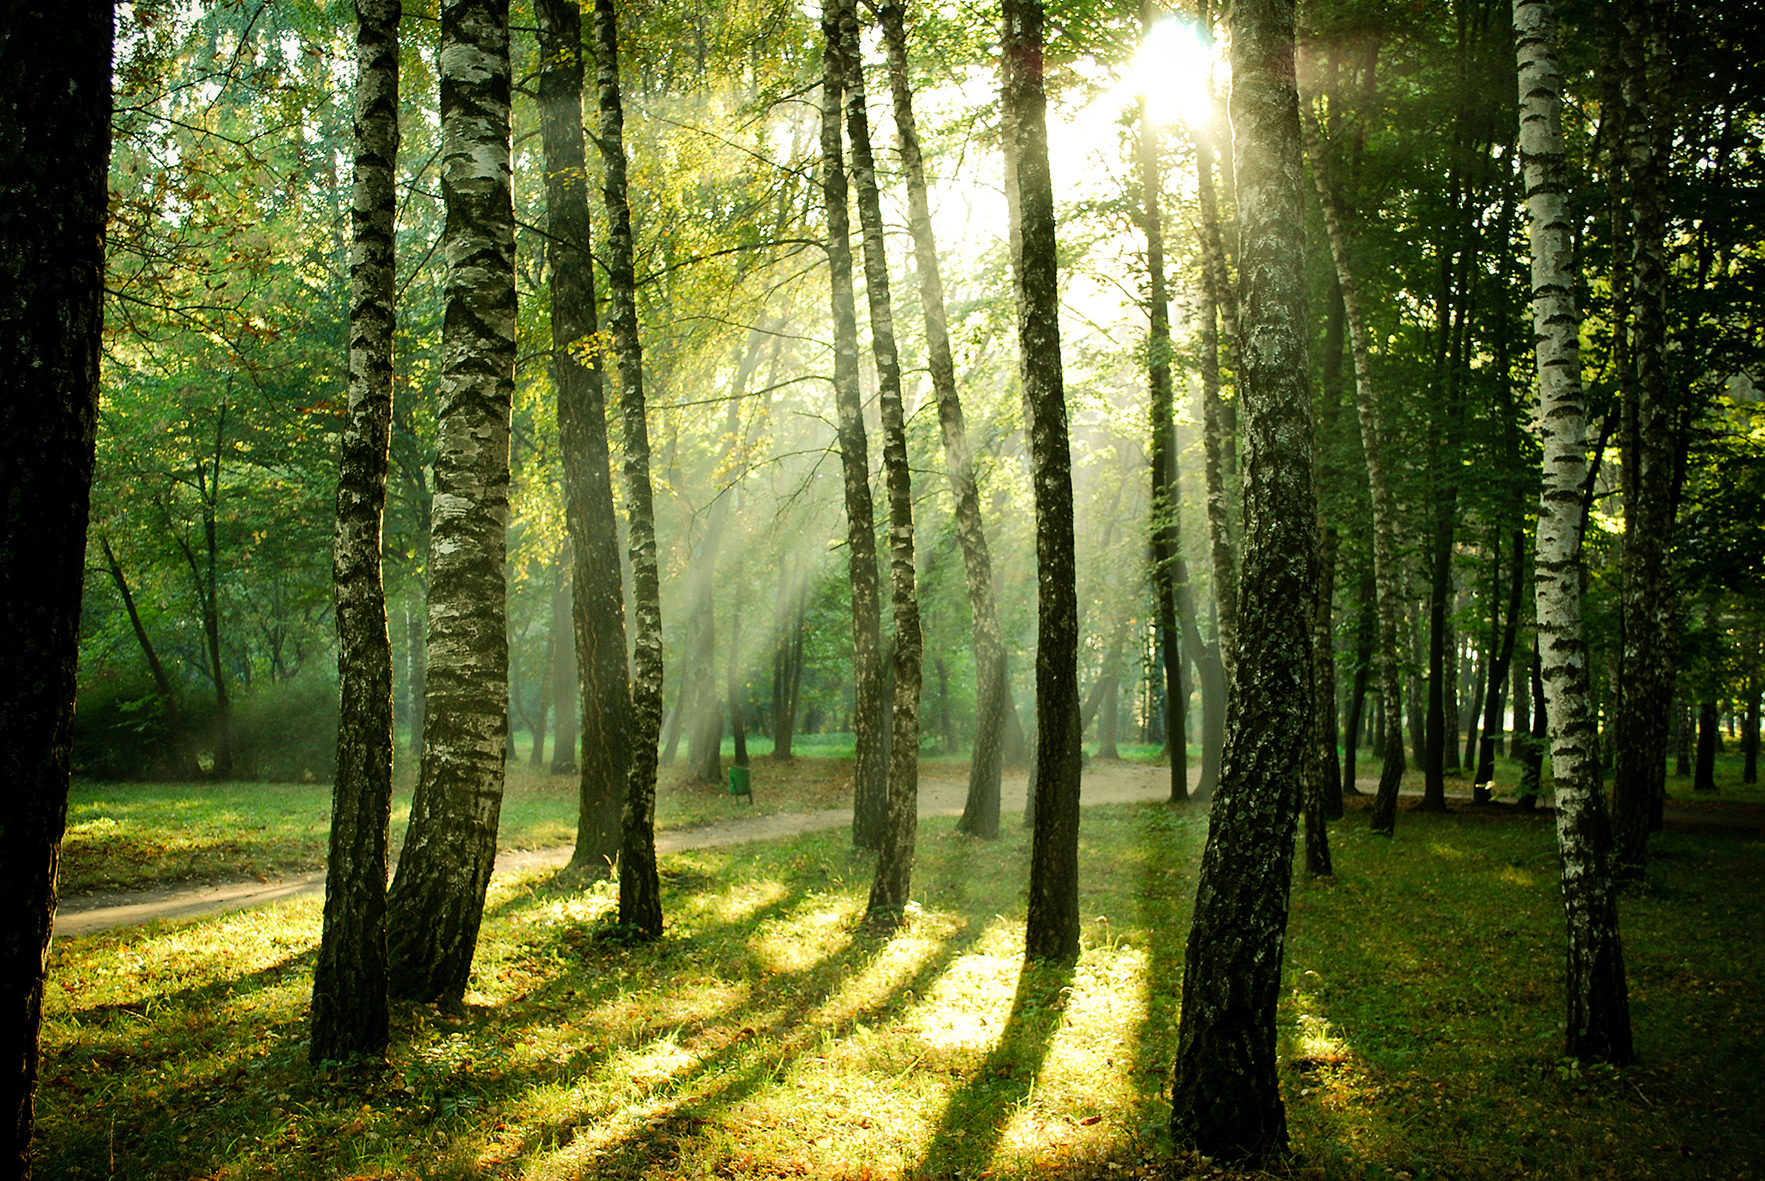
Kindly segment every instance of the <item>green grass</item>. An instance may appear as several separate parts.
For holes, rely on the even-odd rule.
[[[1085,953],[1073,969],[1023,969],[1021,935],[1026,837],[1015,825],[994,845],[956,837],[948,820],[923,824],[915,888],[923,908],[897,936],[879,939],[859,927],[872,864],[838,833],[663,858],[667,935],[654,946],[630,946],[597,937],[613,903],[607,887],[535,875],[493,889],[464,1017],[399,1008],[389,1065],[314,1075],[304,1065],[305,1012],[320,909],[317,901],[56,943],[50,965],[38,1139],[44,1176],[141,1178],[1104,1177],[1168,1175],[1167,1102],[1187,916],[1206,822],[1198,812],[1147,806],[1086,810],[1081,848]],[[1765,1164],[1756,1032],[1765,978],[1765,850],[1756,833],[1664,834],[1645,886],[1622,904],[1640,1064],[1614,1071],[1560,1059],[1562,917],[1548,820],[1462,809],[1441,817],[1405,812],[1396,841],[1371,838],[1359,811],[1333,827],[1338,879],[1295,885],[1279,1034],[1295,1162],[1280,1175],[1323,1178],[1738,1177]]]

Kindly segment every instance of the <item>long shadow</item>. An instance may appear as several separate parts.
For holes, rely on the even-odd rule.
[[[934,1177],[977,1172],[989,1164],[1013,1112],[1030,1098],[1064,1014],[1063,994],[1074,978],[1075,964],[1025,962],[1020,971],[1010,1012],[998,1042],[978,1069],[949,1099],[919,1161],[903,1171],[908,1177]]]

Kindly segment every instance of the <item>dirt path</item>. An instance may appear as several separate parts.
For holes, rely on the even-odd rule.
[[[187,919],[324,894],[324,872],[320,870],[268,882],[249,881],[89,894],[63,900],[56,915],[55,935],[70,938],[158,920]],[[725,820],[692,828],[667,830],[657,833],[658,853],[728,846],[841,827],[851,822],[850,808]],[[1133,764],[1097,764],[1087,768],[1082,779],[1082,800],[1085,805],[1149,802],[1167,799],[1169,779],[1166,768]],[[920,786],[919,813],[921,817],[960,816],[966,793],[966,779],[934,778],[930,767]],[[568,862],[572,849],[567,845],[540,849],[499,851],[496,875],[560,867]],[[1021,813],[1026,799],[1027,777],[1007,775],[1002,785],[1002,811],[1009,817]],[[1198,768],[1191,771],[1191,788],[1200,774]]]

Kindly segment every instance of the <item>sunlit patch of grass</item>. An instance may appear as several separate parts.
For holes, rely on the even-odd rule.
[[[1198,809],[1088,808],[1081,837],[1084,950],[1076,965],[1024,965],[1021,942],[1027,835],[1014,825],[994,844],[960,838],[943,819],[921,827],[916,915],[886,938],[861,925],[873,859],[835,833],[664,857],[665,936],[646,946],[603,937],[616,906],[612,885],[547,871],[495,882],[464,1015],[400,1006],[389,1062],[313,1074],[305,1064],[305,1012],[319,918],[318,901],[58,943],[52,955],[39,1141],[44,1176],[120,1176],[151,1178],[693,1178],[1146,1177],[1169,1166],[1168,1099],[1186,930],[1206,818]],[[1693,1176],[1757,1168],[1765,1153],[1747,1114],[1765,1103],[1752,1058],[1764,965],[1755,933],[1765,925],[1765,850],[1755,838],[1665,833],[1647,885],[1623,903],[1641,1063],[1620,1072],[1560,1060],[1561,918],[1548,820],[1460,809],[1442,817],[1405,812],[1395,841],[1371,837],[1358,816],[1333,828],[1338,879],[1296,883],[1279,1020],[1282,1080],[1297,1157],[1288,1174],[1336,1178]],[[1189,1157],[1177,1177],[1207,1171]]]

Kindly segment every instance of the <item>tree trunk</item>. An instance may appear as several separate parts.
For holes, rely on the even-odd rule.
[[[1514,529],[1512,541],[1511,583],[1506,626],[1488,678],[1490,687],[1484,709],[1481,743],[1474,783],[1474,800],[1487,803],[1491,797],[1487,785],[1494,780],[1494,762],[1502,726],[1503,693],[1517,640],[1525,557],[1525,534],[1523,529]]]
[[[390,445],[396,274],[394,246],[398,120],[400,0],[357,0],[355,142],[348,415],[341,446],[334,554],[340,707],[323,925],[311,1004],[310,1063],[384,1056],[389,1041],[386,904],[393,760],[392,659],[382,578],[382,530]]]
[[[781,556],[778,603],[775,627],[773,706],[771,723],[774,760],[787,761],[793,758],[792,742],[796,725],[796,670],[800,664],[803,617],[803,590],[787,577],[785,561]]]
[[[1376,593],[1373,576],[1370,571],[1364,571],[1359,598],[1360,618],[1357,632],[1355,670],[1350,698],[1341,786],[1342,796],[1361,795],[1356,781],[1358,748],[1361,744],[1367,684],[1372,666],[1377,622]],[[1375,735],[1383,732],[1375,728]]]
[[[1742,783],[1747,786],[1758,783],[1757,765],[1760,740],[1760,684],[1756,673],[1748,677],[1745,690],[1746,694],[1741,738],[1743,758]],[[1758,653],[1759,645],[1756,637],[1752,644],[1754,652]]]
[[[1169,798],[1172,803],[1187,802],[1187,702],[1182,690],[1182,653],[1175,613],[1174,561],[1180,550],[1179,493],[1175,453],[1173,384],[1170,369],[1171,348],[1160,191],[1160,140],[1147,96],[1139,99],[1138,165],[1141,190],[1141,227],[1146,236],[1149,328],[1147,348],[1150,413],[1150,540],[1151,571],[1162,642],[1165,751],[1170,770]],[[1217,334],[1209,284],[1205,284],[1201,320],[1204,376],[1212,373],[1211,398],[1218,399]],[[1149,36],[1156,12],[1150,0],[1142,0],[1140,14],[1143,36]],[[1202,167],[1211,173],[1211,156]],[[1204,384],[1204,399],[1210,396]]]
[[[968,793],[958,831],[992,840],[998,834],[1002,727],[1006,696],[1006,665],[994,594],[991,558],[983,527],[977,483],[949,343],[943,286],[932,228],[922,155],[912,108],[903,5],[899,0],[887,0],[877,10],[887,50],[898,146],[907,185],[909,225],[914,239],[916,269],[926,325],[928,364],[936,400],[958,538],[963,554],[972,625],[976,675],[975,737],[971,754]]]
[[[1587,655],[1581,625],[1580,501],[1587,466],[1574,275],[1554,12],[1551,0],[1514,0],[1520,105],[1519,147],[1527,197],[1532,263],[1532,303],[1545,473],[1537,526],[1536,609],[1544,688],[1547,695],[1558,836],[1568,938],[1565,1054],[1626,1064],[1633,1057],[1625,975],[1614,887],[1609,868],[1611,841],[1609,822],[1593,766],[1594,722],[1589,707]]]
[[[732,604],[732,614],[727,685],[727,696],[731,728],[734,745],[733,765],[745,768],[751,764],[747,747],[745,718],[742,700],[740,670],[741,636],[741,620],[739,594],[737,589],[735,600]]]
[[[659,597],[659,574],[642,363],[635,298],[634,244],[630,218],[619,65],[617,19],[613,0],[596,0],[594,26],[600,113],[598,144],[603,158],[603,193],[608,225],[604,255],[610,290],[609,318],[616,360],[624,450],[625,501],[628,513],[636,644],[632,677],[628,774],[622,816],[619,923],[626,931],[650,940],[661,936],[663,921],[654,837],[657,749],[662,709],[663,639]]]
[[[434,464],[434,521],[429,559],[430,603],[425,745],[417,789],[388,904],[390,988],[407,1000],[459,1002],[467,984],[495,854],[507,749],[508,662],[505,565],[516,310],[509,132],[510,92],[508,0],[448,0],[441,9],[440,83],[443,148],[442,187],[448,215],[444,246],[448,267],[437,453]]]
[[[1522,745],[1527,733],[1527,723],[1532,711],[1530,670],[1524,661],[1515,660],[1510,663],[1512,682],[1511,694],[1512,702],[1512,728],[1508,737],[1506,752],[1509,758],[1518,758],[1522,752]]]
[[[1038,601],[1036,777],[1025,956],[1043,960],[1070,960],[1078,956],[1080,930],[1077,867],[1081,757],[1077,679],[1078,630],[1070,447],[1060,348],[1056,232],[1046,127],[1042,69],[1044,12],[1040,0],[1004,0],[1002,47],[1004,82],[1001,107],[1010,114],[1023,251],[1016,272],[1019,336],[1036,520]]]
[[[888,767],[885,755],[883,675],[881,656],[880,594],[866,438],[859,381],[858,346],[850,244],[849,195],[841,128],[845,75],[838,28],[840,0],[825,0],[823,11],[824,72],[821,133],[823,193],[827,220],[831,312],[834,334],[834,382],[847,523],[847,553],[852,607],[855,753],[853,843],[857,848],[880,848],[886,819]]]
[[[1694,791],[1713,793],[1717,790],[1714,778],[1714,761],[1719,741],[1718,726],[1718,703],[1709,699],[1700,704],[1697,719],[1696,752],[1693,785]]]
[[[407,654],[407,692],[409,696],[409,754],[420,762],[425,725],[427,652],[426,637],[427,589],[419,581],[411,597],[415,599],[414,610],[410,604],[406,608]]]
[[[630,758],[631,703],[619,539],[612,491],[603,366],[590,363],[586,352],[598,330],[583,126],[584,65],[580,6],[572,0],[536,0],[541,52],[540,125],[545,164],[548,227],[547,254],[552,303],[553,362],[571,562],[570,597],[582,755],[579,765],[579,817],[571,866],[603,876],[608,875],[621,843],[621,815]]]
[[[1294,8],[1290,0],[1238,0],[1232,11],[1232,89],[1230,102],[1239,216],[1243,322],[1239,390],[1245,441],[1243,587],[1238,606],[1238,656],[1221,782],[1213,807],[1186,953],[1179,1044],[1172,1088],[1174,1140],[1221,1160],[1259,1162],[1284,1152],[1288,1140],[1275,1058],[1276,1024],[1297,816],[1312,719],[1312,644],[1317,589],[1316,504],[1313,487],[1300,133],[1294,75]]]
[[[552,641],[554,649],[551,668],[554,739],[550,770],[555,775],[577,773],[577,761],[579,676],[572,602],[573,598],[571,547],[567,537],[554,582],[552,598]]]
[[[0,202],[0,499],[0,551],[5,554],[0,589],[0,725],[7,791],[5,822],[0,824],[0,893],[9,911],[0,940],[0,1176],[28,1177],[45,973],[57,900],[57,867],[66,820],[85,552],[98,403],[111,120],[113,16],[110,6],[21,3],[9,6],[0,54],[0,143],[6,144],[5,197]]]
[[[174,689],[141,620],[130,586],[107,537],[100,537],[100,543],[108,571],[128,614],[135,637],[154,681],[156,697],[166,724],[167,740],[166,767],[172,774],[181,776],[189,774],[195,769],[189,764]]]
[[[554,601],[552,605],[552,616],[547,625],[547,641],[538,679],[539,689],[536,716],[526,717],[523,703],[522,711],[532,738],[528,763],[530,767],[537,769],[543,766],[548,717],[552,711],[554,682],[556,678],[556,657],[559,638],[557,628],[558,618]],[[519,683],[517,666],[511,665],[511,696],[517,696]],[[558,565],[554,565],[553,576],[557,575]]]
[[[870,138],[855,0],[842,0],[839,12],[847,133],[851,148],[851,179],[857,191],[866,283],[884,443],[883,462],[889,503],[891,596],[895,631],[891,657],[890,734],[887,803],[879,857],[868,904],[866,922],[888,928],[902,923],[909,898],[916,837],[923,647],[916,578],[912,493],[905,434],[905,422],[881,207]]]
[[[1655,797],[1664,794],[1669,710],[1674,686],[1673,615],[1677,604],[1670,560],[1673,530],[1674,410],[1666,363],[1666,156],[1672,129],[1668,103],[1660,101],[1647,73],[1663,54],[1660,6],[1650,0],[1624,0],[1622,45],[1623,105],[1627,113],[1624,158],[1630,199],[1633,291],[1632,380],[1626,382],[1623,425],[1625,530],[1622,551],[1622,658],[1612,796],[1617,875],[1630,880],[1642,876]]]
[[[1515,754],[1524,764],[1515,806],[1527,811],[1535,810],[1541,790],[1542,762],[1549,738],[1546,702],[1543,686],[1540,648],[1534,640],[1529,679],[1531,704],[1531,722],[1529,732],[1519,733],[1520,714],[1516,714],[1516,743],[1520,748]]]
[[[1320,564],[1318,598],[1314,624],[1314,691],[1316,739],[1320,761],[1318,786],[1323,818],[1332,820],[1340,819],[1344,811],[1339,743],[1334,641],[1334,591],[1339,552],[1339,536],[1335,527],[1319,527]]]
[[[1398,580],[1393,499],[1386,480],[1383,447],[1384,436],[1383,408],[1372,378],[1370,347],[1360,301],[1360,288],[1350,262],[1350,241],[1313,123],[1308,118],[1305,128],[1338,281],[1343,297],[1356,379],[1356,400],[1367,470],[1373,520],[1373,558],[1378,623],[1378,674],[1383,705],[1382,770],[1372,816],[1373,831],[1390,836],[1395,828],[1398,793],[1405,767],[1401,728],[1402,697],[1399,690],[1397,650]]]

